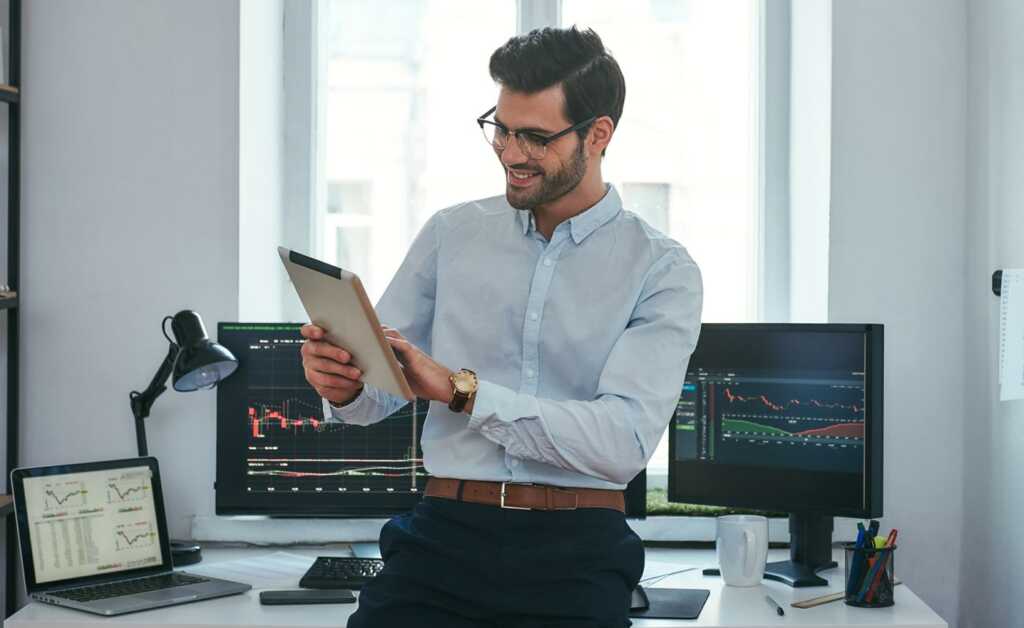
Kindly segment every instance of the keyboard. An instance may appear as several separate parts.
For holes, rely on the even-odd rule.
[[[47,595],[80,602],[86,602],[141,593],[206,582],[206,578],[176,573],[172,573],[103,584],[51,592]]]
[[[380,572],[384,565],[384,560],[376,558],[341,557],[318,557],[314,563],[300,580],[299,586],[304,588],[319,589],[360,589]]]

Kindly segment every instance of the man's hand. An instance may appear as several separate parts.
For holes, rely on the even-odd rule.
[[[306,339],[301,349],[305,378],[321,397],[325,398],[335,405],[342,405],[349,402],[359,394],[363,386],[360,380],[363,372],[350,364],[351,353],[324,340],[324,329],[308,323],[301,328],[301,335]]]
[[[397,330],[382,325],[385,336],[395,351],[398,359],[404,367],[404,373],[415,395],[420,398],[442,402],[446,404],[450,402],[453,394],[453,387],[449,378],[453,372],[433,359],[407,340]]]

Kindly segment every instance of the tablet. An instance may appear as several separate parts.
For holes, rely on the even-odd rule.
[[[352,364],[362,370],[364,382],[412,402],[415,398],[392,348],[383,333],[378,319],[359,278],[353,273],[279,246],[279,254],[302,303],[312,323],[324,329],[327,341],[348,351],[352,356]]]

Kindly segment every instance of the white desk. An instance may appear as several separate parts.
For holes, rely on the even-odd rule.
[[[652,586],[709,589],[711,594],[698,620],[633,620],[633,627],[720,626],[751,628],[777,626],[882,626],[906,628],[948,628],[947,623],[922,602],[905,584],[895,588],[895,606],[881,609],[852,608],[839,601],[808,609],[797,609],[788,605],[792,602],[842,590],[842,556],[838,549],[835,556],[841,567],[820,574],[829,580],[829,587],[795,589],[769,580],[759,587],[741,588],[723,586],[720,578],[701,576],[700,569],[667,577]],[[109,618],[37,603],[30,603],[4,622],[5,628],[83,628],[101,624],[201,628],[233,626],[267,627],[344,626],[357,605],[260,606],[258,599],[258,589],[245,594]],[[712,566],[716,560],[711,550],[682,550],[653,548],[647,551],[648,560],[683,565]],[[274,549],[221,549],[205,548],[204,564],[274,552]],[[344,555],[344,549],[285,548],[288,552],[308,555],[311,559],[318,555]],[[769,592],[786,610],[786,616],[779,617],[763,598]],[[771,550],[768,561],[788,559],[788,550]]]

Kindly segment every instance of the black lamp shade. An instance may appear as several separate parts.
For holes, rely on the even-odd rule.
[[[174,389],[180,392],[186,392],[213,387],[236,370],[238,362],[231,352],[222,346],[209,340],[201,319],[197,313],[187,310],[178,313],[173,317],[171,325],[176,341],[180,349],[174,363],[172,380]]]
[[[237,359],[223,346],[206,339],[190,347],[182,347],[175,362],[173,373],[173,388],[180,392],[185,392],[212,387],[235,371],[238,365]]]

